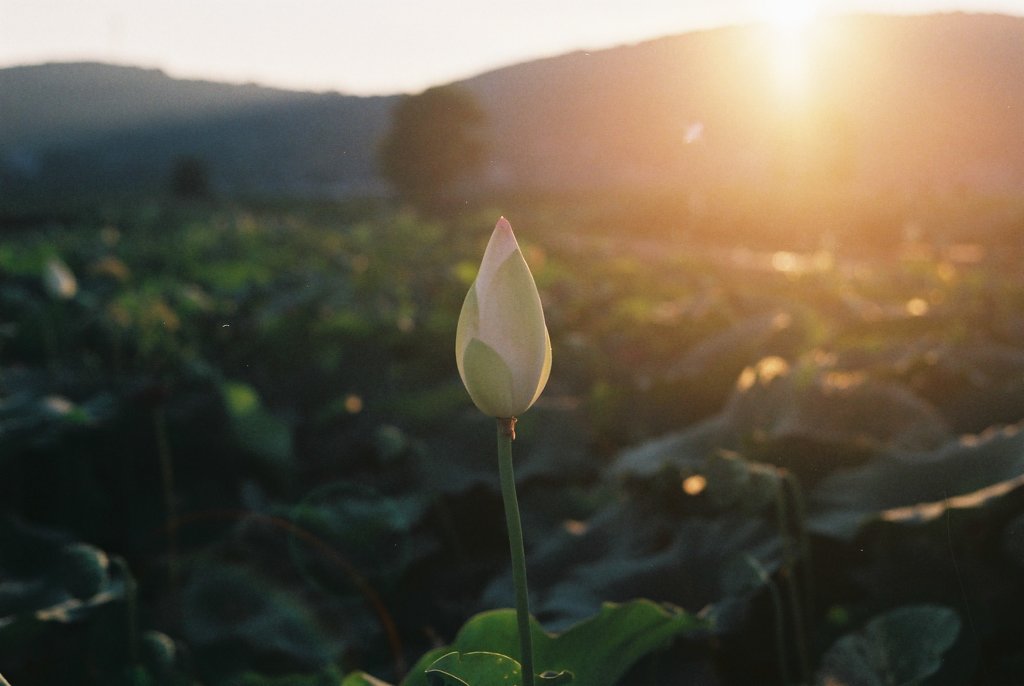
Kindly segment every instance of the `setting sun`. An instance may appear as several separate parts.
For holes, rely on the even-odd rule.
[[[811,2],[795,0],[793,1],[773,4],[770,12],[765,19],[770,33],[769,38],[773,76],[779,93],[787,100],[797,99],[805,94],[807,87],[811,59],[810,42],[815,16],[814,6]]]
[[[766,13],[766,21],[775,28],[782,31],[797,30],[804,28],[812,22],[816,14],[813,2],[797,0],[786,2],[773,3]]]

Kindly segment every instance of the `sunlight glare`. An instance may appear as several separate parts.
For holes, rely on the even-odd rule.
[[[566,532],[573,536],[583,536],[588,531],[589,527],[587,523],[583,521],[574,519],[566,519],[563,523],[563,527]]]
[[[739,376],[736,385],[740,392],[747,392],[757,384],[767,386],[776,378],[786,376],[790,370],[789,364],[783,358],[776,356],[770,356],[762,359],[755,365],[746,367]]]
[[[815,18],[814,4],[809,0],[789,0],[784,2],[772,3],[770,11],[766,18],[770,33],[770,45],[774,77],[780,93],[788,98],[795,98],[803,94],[807,86],[811,58],[809,47],[811,27]]]
[[[344,410],[350,414],[357,414],[361,412],[363,408],[363,401],[361,397],[353,393],[349,393],[344,400]]]
[[[703,136],[704,128],[703,122],[697,121],[687,125],[684,136],[684,142],[689,145],[697,142],[701,140]]]
[[[905,309],[908,315],[914,317],[920,317],[926,315],[929,311],[930,307],[928,301],[919,297],[914,297],[907,301],[905,305]]]
[[[707,478],[701,475],[697,474],[686,477],[682,482],[681,486],[684,493],[691,496],[695,496],[701,494],[705,489],[707,485]]]
[[[810,0],[790,0],[771,3],[768,10],[767,21],[776,29],[784,32],[789,31],[799,31],[805,29],[813,20],[815,16],[814,3]]]

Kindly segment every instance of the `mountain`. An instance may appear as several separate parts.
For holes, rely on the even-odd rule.
[[[365,97],[297,92],[260,87],[174,79],[158,70],[90,63],[68,63],[0,69],[0,188],[47,191],[163,188],[176,159],[197,157],[207,166],[216,188],[226,192],[327,193],[381,192],[381,183],[375,173],[375,143],[385,130],[394,97]]]
[[[914,17],[855,16],[824,20],[807,32],[807,45],[777,44],[765,27],[734,27],[676,36],[590,53],[580,52],[495,71],[463,82],[489,109],[493,122],[493,176],[509,182],[556,186],[678,188],[679,184],[763,183],[785,176],[838,179],[878,188],[978,185],[1003,191],[1024,188],[1024,19],[993,15],[946,14]],[[777,58],[807,61],[789,68],[806,68],[803,98],[774,80]]]
[[[778,40],[764,27],[731,27],[662,38],[607,50],[574,53],[500,69],[457,83],[474,94],[487,114],[490,151],[486,173],[474,181],[480,188],[651,193],[682,197],[687,208],[703,207],[725,192],[761,203],[783,196],[806,195],[901,199],[962,193],[1020,194],[1024,186],[1024,18],[993,15],[946,14],[910,17],[854,16],[823,20],[801,39]],[[173,79],[158,71],[96,64],[53,64],[0,70],[0,191],[134,186],[161,187],[175,159],[187,154],[203,159],[217,188],[224,191],[328,194],[382,192],[373,158],[396,98],[315,94]],[[785,57],[794,74],[804,70],[804,82],[779,83],[776,69]]]
[[[43,143],[67,143],[81,136],[115,132],[121,129],[187,123],[193,119],[242,111],[246,109],[287,102],[305,95],[254,86],[228,86],[212,82],[175,80],[158,70],[116,66],[97,63],[69,63],[19,67],[0,70],[0,109],[3,113],[3,125],[0,129],[0,145],[9,145],[26,139]]]

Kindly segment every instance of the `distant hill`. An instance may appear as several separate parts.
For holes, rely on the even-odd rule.
[[[229,192],[326,193],[381,192],[381,184],[375,172],[375,142],[386,128],[393,97],[364,97],[297,92],[254,86],[174,79],[157,70],[92,63],[66,63],[0,69],[0,188],[49,190],[121,188],[155,189],[165,184],[175,159],[194,155],[205,162],[218,189]]]
[[[814,29],[805,100],[781,95],[771,69],[777,50],[765,28],[746,27],[709,30],[588,53],[579,52],[496,70],[459,83],[473,93],[488,114],[491,155],[480,186],[495,189],[638,191],[684,195],[697,206],[722,189],[770,196],[783,192],[906,196],[961,192],[1024,193],[1024,17],[951,14],[916,17],[857,16],[829,21]],[[54,64],[0,70],[0,191],[17,192],[33,188],[156,187],[165,182],[172,161],[183,154],[202,157],[220,191],[341,194],[382,191],[373,158],[396,97],[367,98],[177,80],[157,71],[97,64]]]
[[[210,82],[173,79],[159,70],[116,66],[98,63],[60,63],[0,69],[0,109],[3,113],[3,125],[0,129],[0,145],[9,145],[27,140],[38,143],[60,143],[72,141],[82,136],[115,132],[122,129],[186,123],[192,120],[294,101],[298,98],[309,99],[307,95],[255,86],[232,86]]]
[[[486,104],[493,121],[493,176],[505,183],[535,183],[541,186],[678,187],[680,183],[706,185],[778,181],[781,177],[838,179],[865,187],[898,189],[965,186],[1024,191],[1024,18],[990,15],[949,14],[917,17],[854,16],[825,22],[814,31],[805,102],[782,96],[773,80],[774,45],[762,27],[726,28],[670,37],[592,53],[581,52],[497,70],[463,82]]]

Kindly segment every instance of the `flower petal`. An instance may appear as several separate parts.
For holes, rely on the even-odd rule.
[[[468,291],[461,310],[457,326],[456,337],[456,359],[460,375],[465,385],[467,380],[463,360],[467,347],[472,339],[479,336],[479,322],[480,316],[476,289],[474,284]]]
[[[519,406],[518,412],[524,412],[537,396],[550,346],[541,301],[533,278],[521,253],[517,250],[508,256],[495,273],[490,288],[485,296],[479,293],[479,337],[495,349],[511,370],[514,386],[512,392]]]
[[[490,289],[495,274],[503,263],[514,253],[521,253],[510,224],[505,218],[501,217],[497,223],[487,245],[476,280],[476,287],[482,299]]]
[[[493,417],[506,418],[515,416],[518,412],[516,402],[512,395],[512,373],[500,356],[493,348],[477,338],[473,338],[469,342],[462,360],[462,364],[465,371],[465,385],[473,401],[481,411]]]

